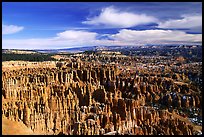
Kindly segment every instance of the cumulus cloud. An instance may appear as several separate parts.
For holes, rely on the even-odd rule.
[[[13,25],[8,25],[2,24],[2,34],[11,34],[16,33],[23,30],[24,28],[25,27]]]
[[[170,30],[139,30],[141,31],[135,30],[123,29],[119,31],[119,33],[109,36],[115,40],[120,41],[126,43],[130,45],[139,44],[169,44],[178,43],[176,44],[183,43],[187,43],[202,42],[202,34],[188,34],[182,31]]]
[[[112,45],[125,46],[132,46],[150,44],[185,44],[202,43],[202,34],[188,34],[182,31],[170,30],[139,30],[123,29],[118,32],[119,33],[113,34],[105,34],[109,39],[106,38],[102,39],[98,39],[99,37],[104,35],[104,34],[99,34],[94,32],[70,30],[59,33],[56,34],[56,37],[47,38],[33,39],[3,39],[2,42],[2,46],[5,50],[6,48],[27,49],[46,49],[67,48],[75,47],[90,46],[98,46],[103,45],[108,46]]]
[[[56,38],[60,39],[75,40],[91,40],[95,39],[95,38],[97,35],[97,33],[93,32],[84,31],[68,30],[69,31],[65,31],[57,34],[58,37]]]
[[[147,14],[137,14],[129,12],[120,11],[117,9],[111,6],[112,7],[107,7],[103,9],[99,15],[92,18],[87,18],[87,20],[81,23],[92,25],[103,25],[108,27],[112,27],[125,28],[131,27],[139,25],[153,23],[157,21],[157,19],[155,17],[146,15]]]
[[[30,39],[3,39],[2,42],[3,48],[17,47],[23,49],[33,49],[31,48],[38,49],[42,49],[61,48],[67,48],[75,46],[82,46],[93,45],[94,42],[98,34],[94,32],[70,30],[62,32],[55,34],[58,36],[49,38]],[[25,46],[25,47],[22,46],[26,45]]]
[[[201,27],[202,25],[202,15],[184,15],[183,14],[182,19],[172,19],[164,22],[160,22],[158,25],[159,28],[174,28],[181,29]]]

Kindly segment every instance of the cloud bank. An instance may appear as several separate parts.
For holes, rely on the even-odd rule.
[[[3,39],[2,42],[3,48],[11,48],[15,47],[18,49],[49,49],[78,47],[87,46],[97,46],[104,45],[108,46],[112,45],[125,46],[133,46],[137,45],[154,44],[186,44],[201,43],[202,41],[202,34],[188,34],[182,31],[170,30],[141,30],[121,29],[118,33],[114,34],[107,34],[105,35],[111,39],[97,39],[97,36],[104,35],[93,32],[85,31],[68,30],[63,32],[57,33],[55,37],[48,38],[30,39]]]
[[[140,25],[146,25],[152,23],[153,23],[157,24],[156,28],[171,29],[186,29],[197,30],[202,29],[202,15],[196,14],[186,15],[182,15],[180,19],[170,19],[166,21],[162,21],[156,17],[144,14],[134,14],[136,13],[122,11],[112,6],[110,6],[102,9],[99,15],[91,18],[87,18],[87,20],[82,22],[84,24],[92,25],[96,26],[114,28],[127,28],[134,27]]]
[[[78,39],[79,41],[90,40],[94,40],[98,34],[94,32],[83,31],[79,30],[80,31],[72,30],[67,30],[69,31],[60,32],[62,33],[57,33],[57,35],[56,39],[61,39],[72,40],[76,40]]]
[[[160,22],[158,25],[159,28],[170,28],[168,29],[172,28],[181,29],[192,28],[201,27],[202,25],[202,15],[184,15],[183,14],[182,19],[172,19],[164,22]]]
[[[13,25],[6,25],[2,24],[2,34],[13,34],[23,30],[24,28],[25,27]]]
[[[107,27],[125,28],[132,27],[139,25],[153,23],[157,21],[157,19],[155,17],[149,16],[145,14],[136,14],[134,13],[121,11],[113,7],[107,7],[103,9],[102,10],[100,14],[101,15],[96,16],[92,18],[87,18],[87,20],[82,22],[82,23],[92,25],[103,25]]]
[[[118,41],[122,41],[129,44],[129,45],[140,44],[167,44],[182,43],[186,43],[202,42],[202,34],[188,34],[182,31],[170,30],[142,30],[142,31],[126,29],[123,29],[119,31],[119,33],[110,36],[110,37]]]

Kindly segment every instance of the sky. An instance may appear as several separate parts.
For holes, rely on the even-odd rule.
[[[169,45],[170,44],[184,44],[188,45],[197,44],[202,45],[202,2],[2,2],[2,49],[57,49],[90,46],[133,46],[153,44]]]

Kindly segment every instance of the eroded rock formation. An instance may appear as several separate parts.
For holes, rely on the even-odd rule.
[[[138,71],[128,74],[124,73],[114,65],[89,64],[88,62],[79,60],[73,61],[73,60],[62,63],[56,63],[55,67],[21,68],[23,69],[6,70],[2,72],[2,116],[10,120],[22,122],[35,132],[46,134],[87,135],[100,135],[109,133],[120,134],[149,135],[192,135],[196,130],[192,123],[175,111],[175,108],[201,108],[201,97],[197,94],[191,91],[192,89],[186,85],[181,83],[176,83],[172,78],[164,78],[154,75],[147,75],[141,71],[139,76]],[[160,108],[165,105],[167,108]]]

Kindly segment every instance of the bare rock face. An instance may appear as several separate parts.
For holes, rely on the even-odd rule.
[[[30,117],[31,113],[30,109],[27,104],[27,102],[25,102],[23,112],[23,122],[26,126],[30,126]]]

